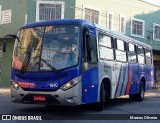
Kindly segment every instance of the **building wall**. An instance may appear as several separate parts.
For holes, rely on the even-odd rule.
[[[105,27],[106,27],[106,19],[107,13],[113,13],[114,19],[114,31],[119,32],[119,16],[122,15],[126,17],[126,32],[125,34],[143,42],[149,44],[154,48],[152,49],[160,49],[160,42],[158,41],[154,41],[153,38],[153,23],[160,24],[160,7],[144,2],[143,2],[140,0],[98,0],[89,0],[76,0],[76,13],[75,17],[78,18],[84,18],[83,13],[84,15],[84,7],[90,8],[96,10],[98,10],[100,13],[100,20],[99,24]],[[139,38],[131,36],[131,18],[135,18],[140,19],[145,21],[145,29],[144,38]]]
[[[16,34],[18,29],[23,25],[25,24],[25,16],[27,12],[26,10],[27,10],[26,2],[24,0],[23,2],[19,0],[0,0],[0,6],[3,8],[1,9],[2,11],[7,10],[11,10],[11,23],[3,24],[0,23],[0,43],[2,56],[1,60],[2,59],[0,67],[0,88],[3,87],[8,87],[10,84],[10,77],[11,61],[13,49],[14,40],[10,39],[7,40],[7,49],[5,53],[2,52],[3,38],[5,35],[10,34]]]
[[[12,16],[11,18],[12,22],[8,24],[4,24],[0,25],[0,38],[7,34],[16,34],[18,29],[23,25],[27,23],[32,23],[36,21],[36,10],[37,4],[36,6],[36,1],[45,1],[49,2],[54,0],[22,0],[24,1],[18,0],[1,0],[0,2],[0,6],[2,6],[2,11],[5,10],[12,10]],[[63,1],[65,4],[64,19],[75,18],[75,13],[74,9],[75,5],[75,0],[56,0],[59,1]]]
[[[6,52],[2,54],[2,59],[0,67],[1,67],[0,70],[1,70],[0,75],[0,88],[3,87],[9,87],[10,83],[10,79],[11,71],[10,73],[11,69],[11,62],[13,50],[14,40],[12,39],[8,39],[7,41],[7,45]],[[0,45],[2,45],[3,41],[2,43],[2,39],[0,39]]]
[[[16,34],[18,29],[19,29],[19,27],[25,24],[25,16],[27,11],[26,2],[23,0],[23,2],[19,0],[0,0],[0,6],[2,6],[2,11],[5,10],[12,10],[11,19],[11,23],[5,24],[1,24],[0,22],[0,37],[1,39],[4,35],[9,34]]]

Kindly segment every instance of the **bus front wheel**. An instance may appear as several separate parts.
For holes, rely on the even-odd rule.
[[[105,90],[104,86],[105,88],[104,83],[102,83],[100,89],[100,93],[99,94],[100,98],[100,102],[97,103],[96,108],[97,111],[102,111],[104,109],[105,95]]]

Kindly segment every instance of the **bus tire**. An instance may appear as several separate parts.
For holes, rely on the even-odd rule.
[[[102,83],[100,89],[100,93],[99,94],[100,98],[100,102],[97,103],[96,107],[95,107],[97,111],[102,111],[104,108],[105,96],[105,92],[104,83]]]
[[[139,93],[131,95],[129,95],[129,98],[133,101],[143,101],[144,99],[145,89],[144,82],[141,82],[140,87]]]

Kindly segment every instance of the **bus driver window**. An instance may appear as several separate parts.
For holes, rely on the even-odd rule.
[[[83,44],[83,62],[85,62],[96,63],[97,61],[97,50],[96,37],[92,35],[89,35],[87,31],[85,34],[85,36]]]

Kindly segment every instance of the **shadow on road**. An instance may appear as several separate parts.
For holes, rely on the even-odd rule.
[[[74,106],[75,107],[71,106],[49,106],[41,105],[33,107],[33,104],[30,108],[29,106],[24,108],[18,109],[21,111],[19,112],[34,113],[40,113],[40,114],[44,112],[44,113],[48,113],[63,114],[61,113],[66,114],[73,114],[77,115],[75,114],[91,113],[95,113],[99,112],[93,109],[95,108],[92,106],[96,106],[96,104],[92,105],[93,104],[86,104],[88,105]],[[130,102],[129,98],[119,98],[117,99],[111,100],[105,104],[105,109],[103,110],[111,109],[116,106],[124,105],[130,103],[135,103],[131,101]]]
[[[145,94],[145,98],[143,102],[134,102],[130,100],[128,96],[124,96],[116,99],[111,100],[105,104],[105,107],[103,111],[97,111],[93,108],[97,105],[93,104],[95,105],[90,104],[78,106],[49,106],[49,107],[45,105],[27,104],[17,104],[13,103],[11,104],[13,108],[12,107],[12,111],[16,113],[20,113],[24,112],[26,114],[38,114],[42,115],[43,113],[46,114],[55,114],[59,115],[64,114],[71,114],[75,115],[84,114],[98,114],[103,113],[101,114],[119,113],[129,113],[133,112],[132,109],[132,107],[140,106],[144,106],[144,107],[149,105],[151,101],[157,100],[157,98],[160,98],[160,96],[159,91],[155,90]],[[130,109],[129,111],[126,109]],[[153,101],[152,103],[154,103]],[[153,105],[152,106],[153,108]]]

